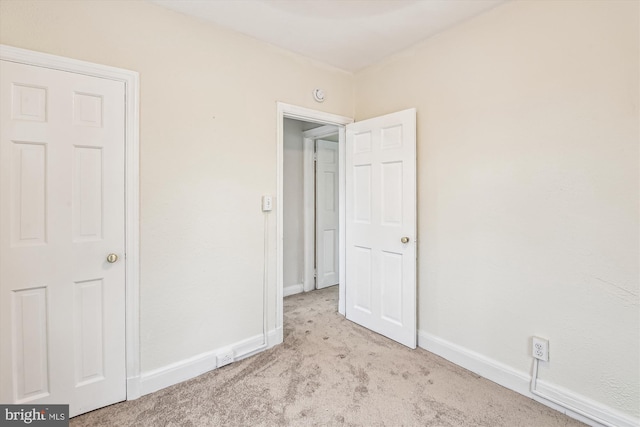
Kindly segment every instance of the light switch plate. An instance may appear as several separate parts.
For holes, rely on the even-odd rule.
[[[272,196],[268,195],[266,195],[262,197],[262,211],[264,212],[268,212],[272,210]]]

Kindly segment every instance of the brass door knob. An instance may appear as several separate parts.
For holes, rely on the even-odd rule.
[[[409,240],[409,237],[402,237],[401,240],[401,242],[405,244],[409,242],[410,238]]]
[[[114,253],[112,253],[107,256],[107,262],[112,263],[113,263],[117,262],[118,258],[118,255]]]

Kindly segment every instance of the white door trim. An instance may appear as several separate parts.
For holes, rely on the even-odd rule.
[[[340,131],[334,125],[326,125],[303,132],[303,193],[304,197],[303,222],[303,240],[304,252],[303,283],[303,291],[307,292],[315,289],[314,271],[315,259],[315,199],[314,201],[315,188],[314,147],[316,139],[334,135]]]
[[[276,326],[277,330],[282,331],[283,321],[283,283],[284,257],[283,250],[284,240],[283,197],[284,191],[283,187],[284,173],[284,117],[288,118],[331,125],[342,126],[340,130],[341,138],[345,136],[344,125],[354,122],[352,118],[314,110],[284,103],[277,101],[277,179],[276,202]],[[345,217],[344,204],[344,173],[340,173],[339,179],[340,227],[340,283],[339,312],[344,315],[345,311],[344,301],[345,243],[343,230]],[[340,144],[339,150],[339,165],[340,171],[344,171],[344,144]],[[282,342],[282,336],[280,336],[277,343]]]
[[[140,397],[139,295],[139,76],[137,72],[112,67],[4,45],[0,45],[0,59],[12,62],[64,71],[123,82],[125,87],[125,242],[126,324],[126,349],[127,401]]]

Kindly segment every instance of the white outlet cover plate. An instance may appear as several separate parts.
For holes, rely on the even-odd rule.
[[[549,341],[546,339],[534,336],[532,339],[532,356],[537,359],[547,362],[549,359]]]
[[[217,363],[217,367],[220,367],[225,366],[233,362],[234,360],[234,355],[233,351],[228,351],[217,355],[216,361]]]

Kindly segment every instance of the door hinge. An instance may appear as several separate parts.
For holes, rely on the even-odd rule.
[[[317,269],[314,269],[314,276],[312,277],[317,278]]]
[[[313,155],[313,161],[316,162],[317,162],[318,159],[317,152],[314,152]]]

